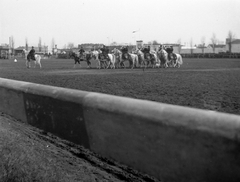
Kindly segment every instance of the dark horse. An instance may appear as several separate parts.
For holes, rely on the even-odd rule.
[[[74,64],[74,69],[77,63],[81,66],[80,62],[82,61],[86,61],[89,69],[90,67],[91,69],[91,63],[90,61],[92,57],[92,54],[88,53],[83,53],[83,54],[78,56],[76,53],[72,52],[70,52],[69,55],[69,57],[74,59],[75,63]]]

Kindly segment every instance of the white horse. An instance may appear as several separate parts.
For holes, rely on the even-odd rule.
[[[115,56],[115,62],[116,68],[125,68],[125,65],[123,60],[122,59],[122,55],[123,55],[121,51],[119,49],[115,48],[112,50],[112,52]]]
[[[139,49],[138,48],[135,52],[135,53],[138,57],[138,61],[140,65],[141,68],[146,69],[147,65],[148,64],[146,59],[145,58],[144,53]]]
[[[168,66],[169,61],[168,58],[168,53],[162,48],[160,48],[158,52],[157,50],[157,56],[160,61],[160,67],[167,68]]]
[[[132,68],[131,66],[132,70],[135,66],[135,68],[139,66],[138,55],[131,53],[128,54],[131,56],[132,62]]]
[[[101,67],[101,63],[99,59],[99,51],[95,50],[94,50],[92,51],[91,51],[93,59],[96,60],[98,64],[97,67],[98,68],[100,69]]]
[[[116,61],[115,56],[114,54],[107,54],[107,58],[108,57],[107,59],[101,52],[99,55],[99,70],[101,67],[101,61],[103,63],[107,63],[107,68],[106,66],[107,70],[109,67],[113,69],[115,69],[115,59]]]
[[[157,52],[152,50],[151,49],[150,54],[152,54],[154,58],[153,57],[154,61],[154,65],[153,66],[154,68],[157,67],[159,68],[160,66],[160,61],[157,56]]]
[[[182,56],[179,54],[175,53],[177,58],[174,60],[173,61],[173,67],[181,68],[180,67],[180,65],[184,64],[183,63]]]
[[[27,50],[23,49],[23,53],[25,60],[27,69],[28,68],[32,67],[31,66],[31,61],[30,63],[31,60],[34,61],[34,68],[36,68],[37,63],[41,69],[42,68],[41,63],[41,56],[37,54],[34,55],[35,59],[35,60],[32,59]]]

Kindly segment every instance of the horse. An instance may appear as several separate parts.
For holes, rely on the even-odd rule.
[[[27,50],[23,49],[23,55],[25,59],[27,69],[28,68],[32,67],[31,66],[30,60],[31,62],[31,60],[34,61],[35,65],[34,63],[34,68],[36,68],[37,63],[41,69],[42,68],[41,63],[41,56],[37,54],[34,55],[34,59],[35,58],[34,60],[30,54],[29,54]]]
[[[180,64],[181,66],[183,64],[182,57],[180,54],[174,53],[176,56],[174,56],[171,54],[170,56],[171,60],[169,62],[169,66],[171,66],[175,68],[175,67],[180,68]]]
[[[128,54],[131,56],[132,64],[132,70],[135,66],[136,69],[139,65],[138,56],[136,54],[130,53]]]
[[[108,57],[106,59],[106,56],[102,53],[100,53],[99,56],[100,64],[102,62],[106,63],[107,62],[108,63],[106,68],[108,69],[109,67],[113,69],[115,69],[115,55],[113,54],[107,54]],[[99,70],[101,67],[99,63],[99,65]]]
[[[91,51],[92,57],[92,58],[97,61],[98,64],[97,67],[98,68],[100,69],[101,65],[101,63],[99,59],[99,52],[100,51],[95,50]]]
[[[151,60],[152,66],[153,68],[161,66],[160,65],[160,60],[158,59],[156,51],[151,50],[150,52],[151,56]]]
[[[162,47],[161,49],[157,51],[157,56],[160,61],[160,68],[167,68],[168,66],[169,61],[168,58],[168,54]]]
[[[133,50],[131,53],[127,53],[127,52],[120,55],[120,60],[121,60],[119,64],[124,66],[125,69],[124,61],[128,61],[127,60],[129,61],[129,66],[131,69],[136,68],[139,66],[138,55],[135,54]]]
[[[140,65],[141,68],[145,69],[146,68],[148,63],[147,64],[147,60],[146,60],[143,52],[139,49],[138,48],[135,52],[135,53],[138,57],[138,61]]]
[[[122,63],[122,53],[119,49],[115,48],[112,50],[112,52],[115,56],[115,64],[117,68],[125,68],[125,65],[123,61]]]
[[[69,57],[74,59],[75,63],[74,64],[74,68],[75,68],[77,63],[78,63],[80,67],[81,67],[81,66],[80,62],[82,61],[86,61],[88,66],[86,67],[91,68],[91,64],[90,60],[91,58],[91,54],[89,53],[84,53],[80,55],[79,53],[79,55],[74,52],[70,52],[69,55]]]

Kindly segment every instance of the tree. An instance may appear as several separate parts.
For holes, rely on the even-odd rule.
[[[29,39],[25,38],[25,48],[28,52],[28,40]]]
[[[53,50],[55,47],[55,40],[56,39],[52,38],[51,47]]]
[[[193,39],[191,38],[190,42],[190,46],[191,54],[193,54]]]
[[[53,56],[55,52],[54,53],[55,45],[55,39],[53,37],[52,40],[51,44],[52,52]]]
[[[181,39],[178,39],[177,44],[178,42],[178,51],[180,55],[181,52]]]
[[[211,40],[213,52],[215,53],[215,46],[217,42],[216,34],[214,33],[213,32],[212,38],[209,40]]]
[[[110,43],[111,46],[116,46],[118,44],[115,40],[114,42]]]
[[[153,40],[152,43],[154,45],[158,45],[159,43],[155,40]]]
[[[68,43],[67,48],[70,49],[74,48],[74,43]]]
[[[42,37],[39,37],[39,42],[38,44],[39,50],[40,53],[42,48],[41,38]]]
[[[12,54],[14,54],[14,48],[15,44],[14,37],[12,36],[10,37],[9,38],[9,46]]]
[[[202,54],[204,54],[205,42],[205,37],[202,37],[201,40],[201,42]]]
[[[235,37],[235,35],[231,32],[233,31],[229,31],[228,34],[226,44],[228,44],[229,48],[229,53],[232,53],[232,42],[234,41]]]

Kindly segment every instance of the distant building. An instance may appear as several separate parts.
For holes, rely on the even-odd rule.
[[[91,43],[87,43],[83,44],[79,44],[78,47],[78,51],[82,46],[85,51],[89,51],[93,50],[94,47],[97,49],[101,48],[104,44],[96,44]]]
[[[0,59],[7,59],[9,56],[9,45],[7,44],[1,44],[0,47]]]
[[[33,46],[35,50],[36,53],[39,54],[44,54],[49,53],[48,46],[37,47]],[[26,46],[20,46],[15,49],[14,50],[14,55],[19,57],[22,56],[23,50],[24,48],[26,51]],[[28,46],[28,50],[29,52],[32,48],[32,46]]]
[[[143,46],[143,41],[142,40],[138,40],[137,42],[136,40],[136,47],[138,48],[142,48]]]
[[[240,53],[240,39],[233,39],[231,43],[231,53]],[[226,52],[230,52],[229,45],[229,41],[231,40],[227,39],[226,40]]]
[[[13,55],[20,57],[24,56],[23,55],[23,49],[26,49],[25,46],[21,46],[19,47],[15,49],[14,48],[15,54]]]

